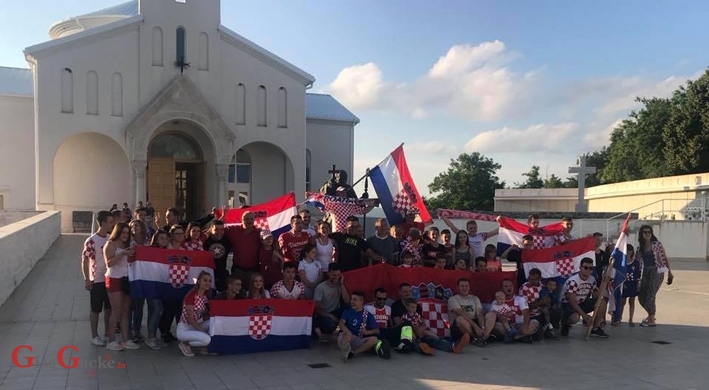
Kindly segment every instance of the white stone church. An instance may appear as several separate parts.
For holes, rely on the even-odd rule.
[[[329,178],[328,169],[333,164],[352,173],[354,128],[360,120],[329,95],[306,93],[315,81],[313,76],[220,24],[220,0],[136,0],[53,24],[49,30],[50,41],[26,48],[25,55],[30,69],[0,68],[0,210],[62,210],[62,231],[72,231],[72,212],[107,209],[114,203],[150,201],[161,214],[168,207],[177,205],[188,219],[208,211],[213,205],[259,203],[293,190],[300,201],[305,190],[316,189]]]

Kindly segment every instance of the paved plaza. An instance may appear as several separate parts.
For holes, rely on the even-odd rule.
[[[675,285],[663,287],[658,297],[658,328],[622,327],[607,327],[611,339],[582,341],[582,326],[575,326],[568,339],[525,345],[490,345],[482,348],[469,345],[461,356],[440,352],[434,357],[394,354],[387,362],[374,356],[358,357],[345,364],[340,361],[335,345],[321,345],[315,341],[311,350],[232,356],[208,356],[184,357],[175,345],[157,352],[142,345],[142,350],[108,353],[105,348],[90,345],[88,320],[89,298],[81,278],[79,256],[84,235],[62,235],[0,310],[0,389],[170,389],[240,389],[389,389],[597,389],[601,388],[654,389],[707,389],[709,380],[709,329],[709,287],[706,281],[709,274],[709,263],[702,260],[674,262]],[[66,345],[77,347],[78,353],[66,352],[64,357],[79,356],[79,368],[63,369],[57,364],[56,355]],[[20,345],[32,346],[32,352],[20,352],[20,363],[25,364],[27,356],[34,356],[34,366],[30,368],[15,368],[11,360],[12,350]],[[119,364],[125,368],[95,368],[100,358],[114,366]],[[329,367],[313,368],[308,365],[326,363]],[[643,318],[639,304],[636,321]]]

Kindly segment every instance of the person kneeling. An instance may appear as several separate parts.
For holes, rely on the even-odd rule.
[[[470,336],[466,332],[457,343],[452,343],[446,340],[439,338],[439,336],[426,327],[420,315],[417,311],[417,303],[412,299],[406,299],[405,303],[407,311],[402,317],[402,321],[410,323],[413,335],[409,334],[409,337],[413,336],[413,346],[416,351],[426,355],[435,355],[435,349],[443,351],[451,352],[456,354],[461,353],[464,347],[470,342]],[[406,331],[402,330],[402,338]]]
[[[346,362],[355,355],[373,350],[381,357],[385,359],[390,359],[390,345],[388,340],[378,340],[379,329],[375,317],[363,308],[364,297],[364,293],[360,291],[356,291],[351,294],[350,301],[350,308],[346,309],[342,314],[339,323],[340,332],[337,339],[342,355],[343,362]]]
[[[187,293],[184,299],[184,303],[182,313],[177,326],[177,337],[180,342],[179,347],[183,354],[188,357],[195,356],[190,347],[201,347],[200,353],[205,355],[208,354],[207,347],[211,341],[209,334],[209,324],[210,326],[207,294],[211,288],[212,278],[209,273],[202,271],[197,278],[197,282],[192,290]]]
[[[578,322],[581,317],[589,326],[593,326],[590,334],[601,339],[610,337],[602,330],[601,325],[606,309],[606,302],[601,296],[601,292],[597,287],[595,278],[592,276],[593,270],[593,259],[586,257],[581,260],[579,273],[572,276],[566,281],[563,290],[563,299],[562,303],[563,317],[561,333],[562,336],[568,336],[571,327]],[[592,318],[588,314],[593,312],[600,296],[599,308],[598,314],[592,324]]]

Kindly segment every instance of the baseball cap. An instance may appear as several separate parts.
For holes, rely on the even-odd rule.
[[[268,230],[262,230],[260,234],[261,239],[265,239],[270,236],[272,236],[272,233]]]

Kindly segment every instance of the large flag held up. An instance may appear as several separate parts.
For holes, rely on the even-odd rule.
[[[627,231],[630,215],[628,215],[621,228],[621,233],[611,254],[613,266],[610,272],[610,278],[613,283],[608,283],[609,295],[609,301],[608,310],[612,317],[613,321],[620,320],[622,307],[621,302],[622,302],[623,286],[627,273],[626,269],[627,247]]]
[[[135,261],[131,262],[129,268],[130,292],[132,298],[137,298],[171,300],[182,300],[185,294],[193,287],[198,276],[204,270],[211,275],[214,284],[214,263],[210,251],[197,251],[175,250],[140,246],[136,246]]]
[[[243,208],[235,209],[229,209],[223,219],[225,226],[240,226],[242,217],[245,212],[252,212],[255,217],[255,224],[256,228],[270,230],[276,239],[281,234],[291,229],[290,224],[290,218],[298,214],[295,195],[293,192],[263,203]]]
[[[500,290],[501,282],[505,279],[517,280],[513,271],[501,272],[482,272],[443,270],[422,267],[406,268],[397,267],[386,264],[379,264],[373,266],[362,268],[344,273],[344,282],[349,291],[360,290],[365,293],[365,301],[372,301],[374,290],[379,287],[386,289],[389,296],[393,297],[397,295],[400,283],[409,283],[412,287],[412,294],[415,299],[429,298],[446,301],[452,295],[457,294],[457,281],[461,278],[468,278],[470,282],[470,294],[477,296],[484,303],[493,302],[495,293]]]
[[[349,198],[327,195],[321,193],[307,192],[305,204],[310,205],[330,214],[334,220],[335,224],[335,231],[341,232],[345,230],[347,217],[354,215],[360,215],[367,211],[369,207],[377,205],[378,199],[361,199]]]
[[[525,274],[528,278],[530,270],[536,268],[540,270],[542,274],[542,278],[567,278],[574,273],[579,272],[580,262],[585,256],[594,259],[595,253],[594,241],[593,237],[587,237],[582,239],[571,241],[567,244],[548,248],[525,250],[522,251],[522,261]]]
[[[313,300],[249,299],[245,300],[216,300],[210,301],[210,326],[209,333],[212,339],[209,349],[211,353],[226,354],[240,354],[257,352],[290,350],[310,347],[312,322],[315,305]]]
[[[497,246],[498,255],[502,253],[511,246],[515,244],[521,248],[522,246],[522,237],[528,234],[532,236],[534,241],[534,249],[548,248],[554,245],[556,236],[560,235],[564,228],[560,222],[548,225],[534,229],[529,226],[516,221],[513,218],[502,217],[498,220],[499,226],[499,232]]]
[[[421,223],[429,224],[432,220],[415,185],[407,165],[402,144],[398,147],[378,165],[370,171],[370,179],[379,199],[380,204],[390,225],[402,224],[405,220],[405,215],[411,213],[417,213]]]

